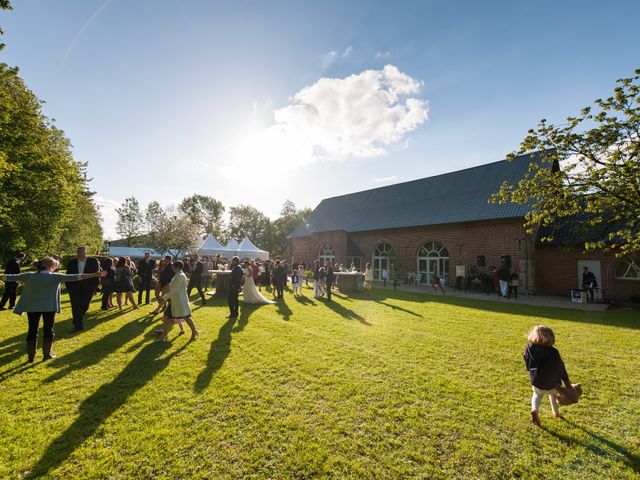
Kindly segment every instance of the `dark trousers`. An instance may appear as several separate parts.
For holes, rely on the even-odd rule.
[[[195,279],[191,279],[187,287],[187,293],[190,298],[191,293],[194,288],[196,288],[203,302],[207,302],[202,288],[202,280],[201,278],[197,278]]]
[[[138,304],[141,304],[142,302],[143,291],[146,292],[145,303],[149,305],[150,299],[150,293],[152,281],[152,276],[146,277],[139,277],[140,281],[140,287],[138,293]]]
[[[0,308],[4,308],[7,302],[9,302],[9,308],[13,308],[16,302],[17,288],[18,285],[17,282],[5,282],[5,289],[2,298],[0,302]]]
[[[28,322],[28,328],[27,341],[37,341],[40,317],[43,317],[43,339],[48,339],[52,340],[54,337],[54,328],[55,312],[27,312]]]
[[[239,294],[239,290],[231,288],[228,296],[228,303],[230,311],[230,317],[237,318],[239,314],[239,303],[238,298]]]
[[[82,288],[69,290],[71,304],[73,321],[73,325],[75,329],[80,329],[84,328],[84,317],[89,308],[90,303],[93,295],[93,291]]]
[[[276,294],[278,298],[282,298],[283,296],[283,286],[284,288],[283,282],[274,282],[274,285],[276,290]]]
[[[332,283],[328,283],[326,284],[327,300],[330,301],[331,301],[332,291]]]

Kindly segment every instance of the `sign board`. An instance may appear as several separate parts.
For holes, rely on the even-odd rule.
[[[455,267],[456,273],[456,277],[465,277],[466,275],[466,270],[465,265],[456,265]]]
[[[575,303],[586,303],[586,293],[585,291],[577,290],[572,290],[571,293],[571,301]]]

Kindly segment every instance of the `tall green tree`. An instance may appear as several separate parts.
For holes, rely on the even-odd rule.
[[[287,245],[287,238],[310,214],[312,210],[309,208],[298,210],[292,200],[286,200],[283,205],[280,213],[280,217],[272,222],[271,252],[276,255],[284,251]]]
[[[163,212],[161,217],[158,217],[155,229],[148,234],[149,246],[160,253],[170,253],[177,257],[194,252],[199,245],[201,239],[199,233],[198,226],[193,222],[189,216],[181,212]]]
[[[0,63],[0,252],[4,257],[9,251],[25,247],[34,256],[58,251],[62,233],[73,215],[78,199],[87,188],[81,165],[74,161],[68,139],[41,111],[41,102],[26,86],[18,74],[18,70]]]
[[[103,242],[103,230],[101,224],[101,215],[92,198],[93,192],[84,192],[78,198],[69,221],[61,236],[58,252],[62,254],[67,254],[74,253],[78,246],[83,245],[87,247],[87,251],[92,254],[99,253]]]
[[[143,233],[144,229],[145,220],[138,201],[134,196],[125,199],[121,207],[117,208],[116,210],[118,217],[116,228],[117,233],[126,239],[128,248],[132,246],[136,237]]]
[[[618,255],[640,253],[640,68],[632,77],[618,80],[612,96],[594,101],[594,106],[584,108],[577,116],[567,118],[566,123],[554,125],[542,119],[536,129],[529,130],[518,151],[509,156],[538,150],[544,159],[540,165],[532,165],[524,179],[515,184],[505,183],[492,200],[499,202],[530,203],[531,208],[525,219],[528,231],[533,232],[537,226],[553,226],[579,216],[586,228],[607,232],[604,238],[586,243],[586,249],[601,248],[615,251]],[[553,234],[542,240],[552,240]],[[559,164],[561,169],[552,167]]]
[[[271,221],[266,215],[255,208],[248,205],[240,205],[235,207],[230,207],[230,216],[226,232],[226,239],[233,239],[241,240],[244,236],[248,236],[254,244],[260,248],[271,251],[273,231]]]
[[[209,196],[195,194],[182,200],[178,207],[179,211],[189,216],[191,220],[198,228],[201,235],[212,234],[216,237],[219,237],[223,227],[223,223],[222,216],[225,210],[223,204],[214,198]]]

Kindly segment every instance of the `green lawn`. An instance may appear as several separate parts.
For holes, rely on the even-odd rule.
[[[193,312],[202,335],[193,343],[173,329],[170,342],[154,343],[152,329],[160,324],[146,314],[149,309],[102,312],[94,301],[85,332],[71,335],[68,300],[57,324],[56,360],[25,365],[24,342],[27,321],[5,311],[0,315],[0,478],[120,479],[147,478],[489,478],[640,478],[640,314],[629,311],[594,313],[393,292],[377,292],[373,299],[335,295],[335,302],[315,301],[306,289],[303,301],[285,293],[285,302],[277,306],[242,307],[239,321],[226,321],[226,301],[218,300]],[[563,409],[564,419],[552,418],[547,400],[543,403],[540,430],[529,423],[530,385],[521,357],[527,331],[538,322],[552,326],[572,380],[582,382],[586,391],[580,403]]]

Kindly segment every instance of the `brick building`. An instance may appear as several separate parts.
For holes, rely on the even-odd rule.
[[[640,270],[635,271],[633,259],[626,275],[634,278],[618,279],[624,269],[623,261],[603,252],[582,253],[577,241],[543,245],[536,241],[537,236],[527,234],[521,226],[528,206],[516,204],[501,205],[488,202],[490,195],[498,191],[503,181],[516,182],[524,176],[532,162],[540,162],[540,156],[531,154],[450,173],[326,199],[321,202],[303,224],[290,235],[286,256],[291,260],[310,262],[317,259],[363,268],[365,263],[371,263],[375,279],[381,279],[383,270],[389,270],[391,262],[396,265],[401,277],[411,276],[421,284],[430,284],[434,274],[444,278],[447,284],[453,284],[460,268],[467,270],[472,266],[481,272],[504,261],[519,273],[521,290],[532,293],[568,295],[570,290],[579,287],[579,269],[585,264],[595,272],[600,284],[611,298],[627,300],[631,295],[640,295]]]

